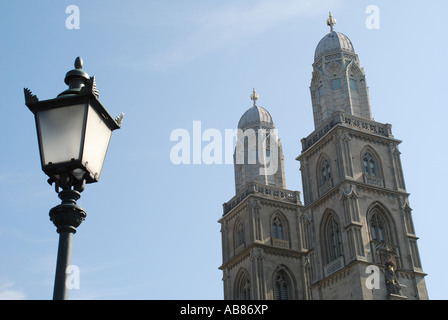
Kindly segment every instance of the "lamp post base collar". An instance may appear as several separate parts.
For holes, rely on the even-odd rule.
[[[59,193],[59,197],[62,201],[61,204],[51,209],[49,213],[50,219],[54,224],[57,228],[57,233],[65,232],[76,233],[76,228],[84,221],[86,217],[86,213],[83,208],[82,208],[75,203],[81,196],[78,191],[70,190],[64,190]]]

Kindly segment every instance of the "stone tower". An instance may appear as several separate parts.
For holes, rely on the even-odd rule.
[[[310,90],[315,130],[302,141],[302,153],[295,159],[300,161],[304,201],[302,206],[299,192],[286,189],[282,150],[272,118],[267,110],[255,104],[258,98],[254,90],[252,97],[254,105],[240,118],[238,140],[234,155],[236,196],[223,205],[223,216],[219,221],[221,225],[223,256],[223,266],[224,299],[427,299],[428,297],[412,219],[412,210],[409,203],[409,194],[406,190],[399,149],[400,141],[392,135],[391,125],[373,120],[365,74],[350,39],[341,33],[334,31],[335,19],[330,15],[327,23],[331,30],[316,46]]]
[[[235,163],[235,176],[236,196],[223,205],[223,216],[219,221],[221,225],[223,256],[223,263],[220,268],[223,272],[224,294],[225,299],[305,299],[302,264],[305,252],[302,248],[302,242],[297,228],[301,205],[299,192],[287,190],[284,174],[283,154],[280,140],[277,136],[275,126],[271,116],[267,110],[257,105],[258,96],[255,91],[251,97],[255,104],[242,115],[238,125],[238,136],[234,159]]]
[[[257,105],[258,95],[254,88],[251,98],[253,105],[242,116],[238,124],[238,140],[234,155],[235,173],[235,181],[236,193],[239,193],[245,186],[248,182],[257,182],[261,184],[275,186],[282,188],[286,187],[283,152],[280,139],[277,136],[277,131],[275,127],[271,116],[267,110]]]
[[[311,299],[427,299],[427,293],[417,245],[417,237],[413,226],[412,217],[401,164],[399,146],[401,142],[392,135],[391,125],[373,121],[365,74],[349,37],[333,30],[335,21],[331,14],[327,22],[331,30],[316,46],[310,90],[312,101],[315,130],[307,137],[302,140],[302,151],[299,157],[305,206],[302,214],[308,218],[311,224],[306,237],[311,239],[306,248],[311,268]]]

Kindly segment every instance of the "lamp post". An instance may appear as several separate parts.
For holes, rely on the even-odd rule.
[[[59,242],[53,300],[68,300],[67,269],[71,264],[71,255],[73,236],[77,227],[86,219],[86,213],[76,202],[85,188],[86,184],[98,182],[106,155],[112,132],[121,127],[123,113],[114,119],[109,114],[99,100],[99,96],[94,77],[89,77],[87,73],[82,70],[83,64],[82,60],[79,56],[75,61],[75,68],[66,74],[65,83],[70,87],[53,99],[40,101],[28,88],[24,89],[25,103],[35,117],[41,163],[43,172],[49,177],[48,183],[55,186],[55,190],[61,200],[61,204],[51,209],[49,215],[59,234]]]

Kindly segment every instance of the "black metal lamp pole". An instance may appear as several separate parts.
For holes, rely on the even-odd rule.
[[[75,203],[81,197],[80,192],[73,190],[62,190],[58,195],[62,202],[61,204],[55,207],[50,210],[50,218],[56,227],[59,234],[59,240],[56,271],[53,300],[68,300],[68,268],[71,264],[72,246],[73,236],[76,232],[76,228],[84,221],[86,214],[84,210]]]
[[[98,182],[110,140],[113,131],[121,127],[123,113],[113,119],[98,99],[99,95],[94,77],[90,77],[82,69],[83,65],[82,60],[79,56],[75,61],[75,68],[66,74],[65,83],[70,87],[60,94],[55,99],[40,101],[29,89],[25,89],[25,103],[35,116],[42,170],[49,176],[48,182],[55,185],[55,189],[62,203],[49,211],[50,219],[56,227],[59,234],[59,240],[53,300],[68,300],[69,287],[68,283],[69,277],[68,269],[71,265],[72,248],[73,236],[79,226],[86,218],[86,212],[76,202],[81,196],[86,184]]]

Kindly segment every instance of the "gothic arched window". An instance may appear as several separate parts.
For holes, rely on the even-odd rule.
[[[390,229],[388,225],[387,220],[381,212],[376,209],[374,209],[370,215],[369,221],[369,226],[372,240],[380,242],[390,243],[394,242],[388,229]]]
[[[325,239],[325,243],[327,255],[327,262],[330,262],[338,258],[343,255],[343,251],[342,236],[340,227],[336,217],[332,214],[328,219],[326,223],[324,232]]]
[[[376,241],[385,242],[385,228],[384,221],[380,218],[376,212],[375,214],[373,214],[371,219],[370,222],[370,227],[372,238],[372,239]]]
[[[331,86],[333,91],[338,90],[342,89],[341,88],[341,79],[337,78],[338,79],[332,79],[331,82]]]
[[[248,164],[249,162],[249,139],[246,135],[244,138],[243,152],[244,152],[243,164]]]
[[[285,240],[284,225],[282,220],[279,215],[276,215],[274,218],[272,227],[273,229],[273,238],[283,240]]]
[[[328,161],[328,160],[325,159],[322,163],[320,167],[321,181],[321,185],[322,185],[328,182],[332,178],[330,165]]]
[[[375,160],[375,159],[370,152],[366,152],[363,157],[363,173],[366,174],[373,176],[377,176],[378,174],[378,166]]]
[[[291,290],[287,275],[282,271],[277,274],[275,278],[274,291],[274,296],[275,300],[290,300],[290,290]]]
[[[244,225],[242,221],[238,221],[236,224],[234,237],[235,243],[235,248],[236,248],[245,243],[245,234]]]
[[[250,300],[251,297],[250,292],[250,283],[249,276],[247,272],[248,271],[242,270],[244,271],[241,271],[237,278],[236,283],[236,294],[235,298],[239,300]]]
[[[399,251],[395,241],[396,238],[395,233],[395,229],[392,222],[389,217],[389,215],[386,210],[379,204],[373,206],[373,208],[369,210],[367,218],[368,226],[368,230],[370,231],[370,235],[372,251],[374,254],[374,258],[375,262],[383,264],[392,258],[397,266],[401,266]]]
[[[356,79],[350,78],[349,81],[349,85],[351,90],[358,90],[358,87]]]

